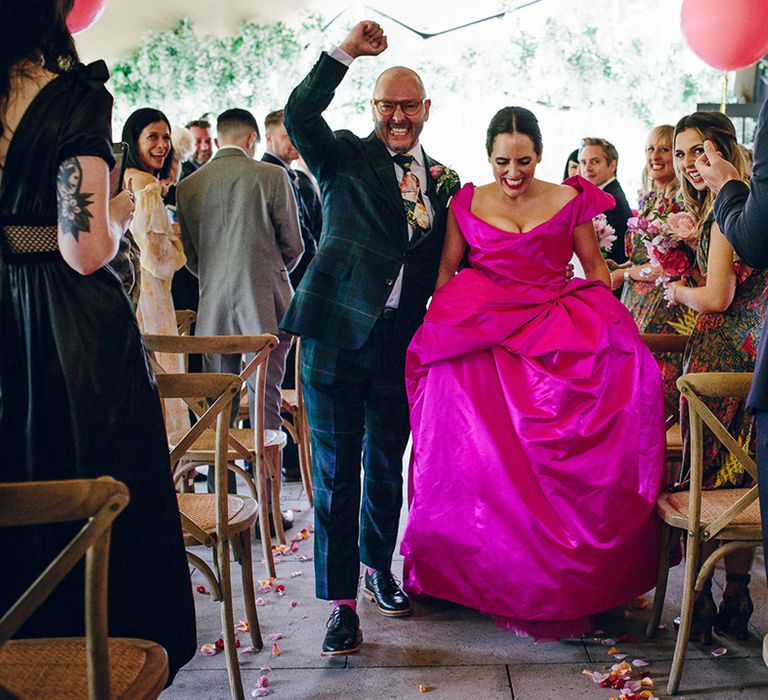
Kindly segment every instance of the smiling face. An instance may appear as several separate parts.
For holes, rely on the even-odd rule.
[[[143,171],[154,173],[161,169],[170,150],[171,144],[170,128],[167,123],[161,120],[148,124],[141,132],[137,141],[137,150]]]
[[[533,141],[529,136],[519,133],[502,133],[495,137],[489,160],[491,164],[494,178],[503,193],[510,198],[517,198],[527,190],[534,178],[536,167],[541,159],[541,155],[536,153]]]
[[[646,146],[646,162],[648,173],[655,183],[657,187],[662,188],[669,183],[675,178],[675,174],[673,162],[672,145],[669,140],[663,137],[649,137]]]
[[[699,129],[689,128],[676,134],[674,156],[679,171],[696,190],[701,192],[707,190],[707,186],[695,166],[696,159],[703,154],[703,137]]]
[[[194,162],[200,165],[207,163],[210,159],[212,155],[212,138],[209,129],[198,126],[190,126],[189,130],[194,139],[195,150],[193,158]]]
[[[615,176],[617,163],[615,160],[608,162],[603,147],[599,145],[587,145],[582,148],[579,155],[580,161],[581,175],[595,185],[599,187]]]
[[[395,68],[384,72],[379,78],[375,86],[371,108],[375,132],[380,141],[397,153],[405,153],[411,150],[418,140],[424,124],[428,120],[431,101],[425,98],[424,89],[417,75],[407,69]],[[388,115],[382,115],[376,106],[375,101],[383,101],[397,103],[393,112]],[[402,102],[422,102],[416,114],[407,115],[402,111]]]

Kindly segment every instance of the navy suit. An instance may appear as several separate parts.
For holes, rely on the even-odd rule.
[[[741,181],[730,181],[723,186],[714,203],[714,215],[719,226],[742,260],[754,268],[768,268],[768,102],[764,102],[760,112],[754,141],[752,174],[750,180],[751,188]],[[764,547],[768,552],[768,325],[763,323],[753,382],[746,406],[755,412],[758,442],[757,449],[758,475]],[[768,558],[766,558],[766,572],[768,576]]]
[[[320,185],[323,207],[323,228],[318,253],[307,270],[280,327],[302,337],[302,378],[311,433],[316,511],[315,564],[317,597],[328,599],[356,598],[360,563],[381,570],[389,570],[396,541],[402,498],[402,457],[409,433],[409,415],[404,383],[405,349],[424,316],[426,303],[435,286],[451,192],[437,186],[428,169],[438,164],[424,154],[428,183],[425,193],[434,213],[429,234],[410,242],[409,229],[392,159],[385,145],[373,134],[363,139],[346,130],[333,132],[322,116],[348,68],[324,53],[309,74],[292,93],[285,108],[284,123],[289,136]],[[398,309],[385,312],[385,305],[402,267],[404,277]],[[361,456],[364,470],[362,505],[360,487]]]
[[[625,247],[625,240],[627,229],[627,221],[632,215],[631,209],[628,203],[622,187],[617,179],[615,179],[603,188],[603,191],[613,196],[615,203],[615,207],[605,212],[607,223],[614,228],[617,238],[613,245],[609,254],[609,258],[620,264],[626,262],[627,258]]]

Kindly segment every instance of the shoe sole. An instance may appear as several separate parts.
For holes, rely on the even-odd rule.
[[[357,642],[357,646],[353,648],[348,650],[332,651],[321,651],[321,656],[331,657],[335,656],[339,656],[350,655],[358,653],[362,644],[363,640],[362,632],[360,630]]]
[[[374,593],[370,589],[364,588],[363,593],[366,598],[375,604],[379,613],[384,616],[389,617],[399,617],[410,616],[414,609],[410,606],[407,610],[399,611],[391,611],[383,609],[379,606]]]

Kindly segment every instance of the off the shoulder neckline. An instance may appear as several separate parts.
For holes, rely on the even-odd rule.
[[[526,231],[514,232],[498,227],[481,218],[471,210],[471,206],[476,187],[473,182],[468,182],[466,186],[471,189],[467,204],[468,206],[461,205],[464,210],[474,219],[499,232],[515,236],[521,236],[531,234],[541,227],[559,217],[575,201],[584,193],[584,190],[576,187],[570,184],[567,185],[576,191],[576,195],[569,200],[549,218]]]

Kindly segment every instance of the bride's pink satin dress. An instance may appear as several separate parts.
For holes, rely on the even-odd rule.
[[[588,631],[589,616],[625,602],[655,585],[660,527],[654,508],[665,467],[665,437],[662,383],[658,365],[640,338],[630,314],[602,283],[564,277],[573,250],[572,229],[614,205],[611,197],[578,176],[565,181],[579,193],[549,220],[526,233],[514,234],[492,227],[471,213],[474,185],[468,184],[453,198],[452,209],[468,245],[470,265],[435,294],[424,321],[408,349],[406,371],[414,449],[410,480],[410,511],[401,549],[405,557],[405,587],[411,594],[432,596],[472,607],[495,617],[500,625],[539,638],[558,638]]]

